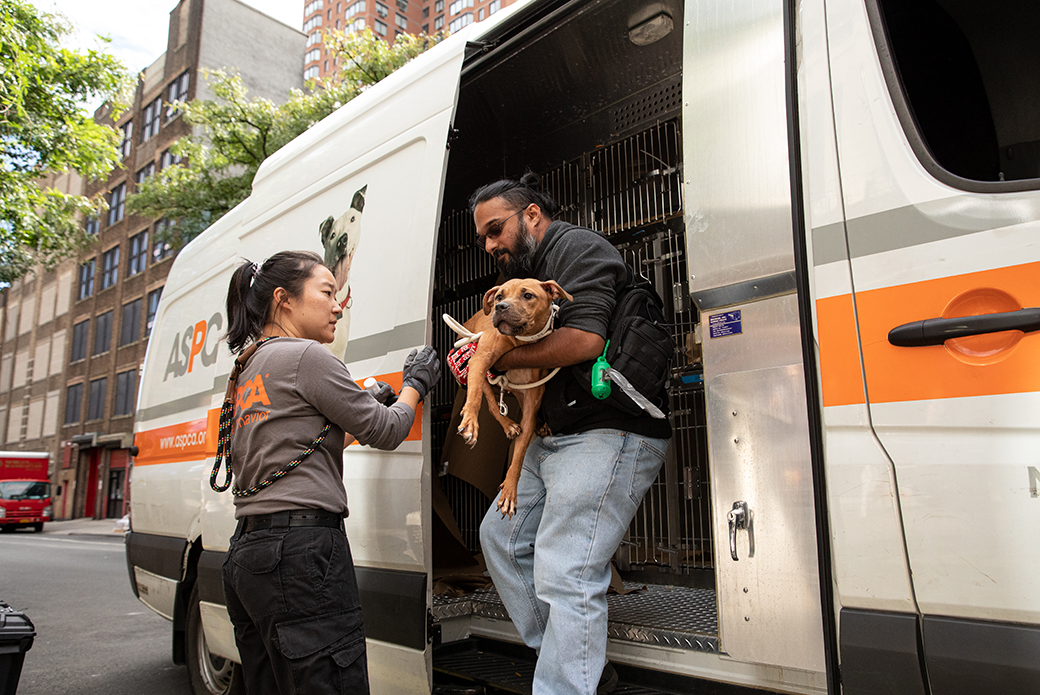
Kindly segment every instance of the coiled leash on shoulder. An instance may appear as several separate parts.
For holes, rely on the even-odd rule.
[[[229,380],[221,410],[218,429],[218,444],[215,463],[210,475],[210,486],[216,492],[226,491],[231,485],[233,470],[231,454],[231,440],[234,429],[234,408],[237,389],[237,380],[249,360],[260,346],[277,336],[269,336],[254,343],[244,350],[236,359]],[[259,483],[245,490],[236,487],[232,488],[232,494],[237,497],[248,497],[256,494],[287,474],[315,451],[323,442],[331,428],[332,423],[326,418],[325,424],[318,436],[303,453],[284,467]],[[226,473],[222,486],[216,483],[222,461],[226,464]]]

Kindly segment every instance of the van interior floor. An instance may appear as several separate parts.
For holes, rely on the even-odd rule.
[[[715,592],[711,589],[626,582],[624,587],[632,593],[608,595],[608,638],[712,653],[718,652],[718,630]],[[536,655],[529,648],[473,637],[469,639],[440,646],[434,651],[434,671],[455,685],[445,685],[437,692],[450,693],[481,692],[530,693]],[[459,597],[434,596],[433,617],[438,622],[474,616],[496,620],[508,620],[508,615],[496,589],[490,588]],[[636,695],[678,692],[674,690],[649,687],[643,671],[632,684],[626,681],[624,668],[617,667],[622,681],[614,692],[624,695]]]

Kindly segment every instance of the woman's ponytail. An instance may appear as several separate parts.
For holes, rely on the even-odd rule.
[[[322,264],[321,257],[310,251],[283,251],[272,256],[261,265],[246,260],[234,271],[229,285],[226,303],[228,330],[225,336],[232,354],[237,354],[248,344],[260,338],[267,323],[270,318],[274,291],[279,287],[284,288],[290,297],[298,297],[304,284],[313,271],[314,267]]]

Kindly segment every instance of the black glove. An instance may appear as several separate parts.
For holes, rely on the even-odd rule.
[[[420,399],[424,399],[440,378],[441,368],[439,357],[432,346],[427,345],[421,349],[413,349],[405,360],[403,368],[403,387],[412,387],[419,393]]]
[[[373,381],[370,385],[366,379],[365,386],[365,390],[371,394],[378,402],[386,406],[392,405],[397,399],[397,395],[391,386],[385,382],[379,381]]]

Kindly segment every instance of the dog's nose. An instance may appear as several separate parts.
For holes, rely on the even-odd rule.
[[[510,308],[510,304],[506,301],[502,301],[495,304],[495,310],[499,312],[504,312]]]

